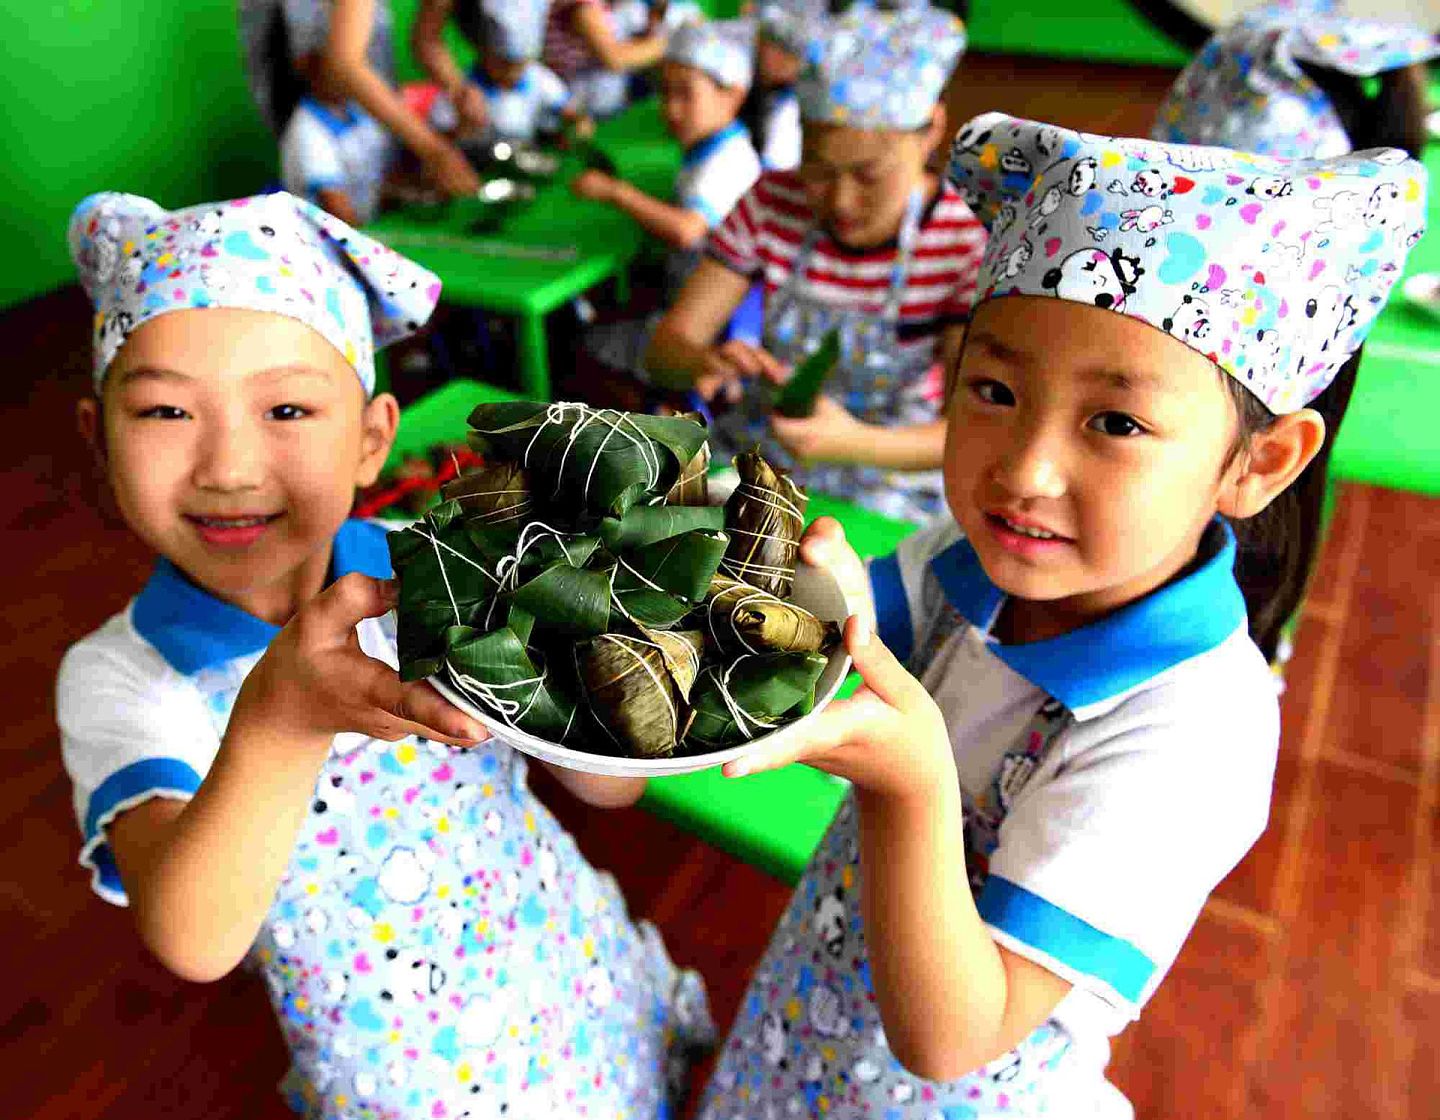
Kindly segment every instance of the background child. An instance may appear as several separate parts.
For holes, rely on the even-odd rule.
[[[577,195],[605,202],[623,210],[671,248],[665,259],[661,301],[670,302],[700,261],[700,248],[708,231],[723,220],[760,175],[760,162],[745,128],[736,118],[752,77],[749,44],[734,25],[695,21],[681,25],[672,36],[660,72],[660,99],[667,130],[686,148],[671,202],[652,196],[623,180],[598,170],[585,170],[571,185]],[[638,372],[658,316],[599,325],[588,332],[587,347],[614,371]]]
[[[1181,74],[1157,114],[1152,138],[1174,142],[1216,145],[1285,158],[1324,157],[1376,146],[1400,147],[1417,157],[1425,145],[1428,77],[1424,63],[1440,53],[1435,36],[1420,28],[1345,16],[1333,0],[1283,0],[1252,11],[1214,36]],[[1367,96],[1362,80],[1379,77],[1376,97]]]
[[[287,191],[312,201],[347,224],[364,225],[378,212],[384,178],[394,153],[389,135],[355,102],[347,100],[320,52],[311,52],[296,59],[294,66],[305,82],[308,91],[297,104],[283,130],[280,143],[281,183]]]
[[[71,219],[71,250],[95,308],[95,398],[80,404],[82,428],[98,451],[126,523],[161,556],[152,578],[126,609],[68,651],[57,679],[57,717],[84,838],[81,857],[103,899],[132,907],[142,941],[175,973],[198,981],[221,977],[247,956],[264,976],[294,1063],[286,1082],[293,1107],[311,1117],[658,1114],[668,1053],[705,1028],[705,1000],[695,977],[676,974],[652,928],[631,924],[612,879],[597,873],[526,785],[526,765],[422,684],[398,681],[386,535],[379,526],[347,520],[356,487],[374,481],[396,432],[396,401],[373,395],[373,348],[403,336],[428,318],[440,291],[435,277],[303,201],[280,193],[167,213],[145,198],[107,193],[85,200]],[[596,805],[628,803],[644,784],[561,774],[568,787]]]
[[[766,173],[709,240],[707,255],[658,328],[646,361],[656,381],[720,397],[731,405],[713,427],[718,459],[759,441],[768,455],[797,470],[802,484],[901,517],[923,519],[941,508],[940,458],[945,426],[939,415],[939,357],[959,346],[985,233],[960,196],[925,168],[945,133],[944,112],[937,102],[964,44],[963,25],[941,11],[886,15],[861,10],[833,20],[816,43],[797,87],[805,132],[805,157],[796,173]],[[842,357],[811,417],[797,421],[771,416],[769,381],[783,381],[791,365],[816,349],[832,328],[842,335]],[[756,279],[764,284],[763,348],[720,334]]]
[[[793,170],[801,159],[801,118],[795,86],[801,70],[806,44],[821,34],[830,9],[827,0],[770,0],[755,11],[755,79],[740,115],[749,130],[765,170]]]
[[[617,24],[611,0],[551,0],[543,59],[559,75],[589,113],[598,118],[617,114],[627,103],[630,75],[658,63],[664,52],[668,31],[658,5],[639,34],[629,34]]]
[[[1425,219],[1425,169],[1395,149],[1293,164],[1219,150],[1098,137],[991,113],[959,131],[951,172],[994,226],[979,282],[982,295],[954,378],[944,465],[949,518],[870,566],[874,611],[849,620],[845,636],[866,686],[760,756],[726,768],[732,776],[800,759],[852,780],[855,789],[812,861],[750,988],[701,1116],[813,1114],[1126,1117],[1134,1113],[1103,1077],[1109,1038],[1135,1018],[1174,960],[1208,895],[1264,830],[1278,745],[1278,704],[1261,646],[1273,641],[1275,599],[1298,594],[1319,537],[1324,458],[1341,411],[1323,400],[1340,385]],[[865,598],[865,572],[832,521],[812,529],[804,551]],[[1275,583],[1239,584],[1231,519],[1270,522],[1239,545]],[[1326,225],[1322,203],[1356,190],[1376,200],[1373,217]],[[1302,267],[1275,269],[1282,233],[1303,246]],[[1162,183],[1163,205],[1136,184]]]
[[[538,61],[541,52],[548,5],[545,1],[526,3],[510,1],[484,7],[478,18],[477,61],[465,83],[466,88],[443,93],[431,107],[431,124],[440,130],[531,141],[539,130],[554,130],[562,121],[574,123],[585,134],[592,126],[574,101],[562,80]],[[457,103],[468,107],[463,117],[457,110]],[[477,105],[472,90],[478,90],[481,104]]]

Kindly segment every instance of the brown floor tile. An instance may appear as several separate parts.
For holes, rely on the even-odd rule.
[[[1376,490],[1367,524],[1343,638],[1338,680],[1345,682],[1331,699],[1326,745],[1392,763],[1418,776],[1420,765],[1420,740],[1430,663],[1430,646],[1436,632],[1434,578],[1440,571],[1440,531],[1414,531],[1422,507],[1413,497]]]
[[[1268,1114],[1328,1118],[1398,1115],[1404,1104],[1395,1087],[1403,1083],[1405,1071],[1397,1067],[1407,1035],[1401,1016],[1407,928],[1408,888],[1416,791],[1408,784],[1384,780],[1323,761],[1316,765],[1314,802],[1299,846],[1305,857],[1294,900],[1281,900],[1284,934],[1265,993],[1268,1002],[1253,1069],[1254,1091]],[[1348,1075],[1359,1067],[1364,1075]]]
[[[1349,539],[1352,531],[1363,528],[1368,519],[1370,502],[1373,488],[1359,487],[1349,484],[1339,484],[1325,543],[1318,558],[1307,594],[1305,609],[1320,612],[1336,609],[1342,588],[1338,586],[1342,549],[1339,543]]]
[[[1407,1073],[1409,1109],[1402,1114],[1407,1120],[1436,1120],[1440,1115],[1440,986],[1429,990],[1411,989],[1404,1000],[1404,1022],[1409,1036],[1413,1043],[1413,1053]]]
[[[1232,1073],[1240,1067],[1242,1038],[1254,1019],[1266,961],[1266,938],[1203,914],[1171,971],[1136,1024],[1119,1039],[1110,1073],[1111,1080],[1130,1097],[1141,1120],[1189,1117],[1230,1117],[1237,1090]]]

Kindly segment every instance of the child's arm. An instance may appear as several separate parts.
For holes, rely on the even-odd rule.
[[[542,763],[573,796],[590,805],[599,808],[622,808],[634,804],[644,794],[648,779],[615,777],[583,773],[546,763]]]
[[[316,202],[324,210],[353,227],[361,225],[358,214],[347,193],[339,188],[320,188],[316,193]]]
[[[583,172],[572,182],[572,189],[579,196],[614,205],[631,216],[648,232],[678,249],[690,249],[698,247],[705,237],[709,227],[704,216],[697,211],[668,203],[647,194],[631,184],[601,171],[591,169]]]
[[[337,0],[333,9],[326,55],[349,95],[357,101],[421,160],[429,174],[446,193],[455,196],[474,195],[480,188],[479,177],[459,150],[409,110],[396,92],[369,64],[366,53],[373,26],[375,0]]]
[[[422,0],[411,34],[411,47],[413,55],[430,78],[438,85],[454,108],[458,121],[457,132],[482,131],[488,122],[488,110],[483,93],[471,83],[452,55],[443,38],[445,27],[453,11],[455,0]]]
[[[943,418],[914,425],[876,425],[863,422],[831,398],[823,396],[816,399],[814,411],[807,417],[793,419],[772,413],[771,424],[778,442],[800,461],[855,463],[902,471],[917,471],[939,468],[943,462],[946,422]]]
[[[835,702],[811,721],[805,733],[782,734],[771,748],[725,767],[731,777],[803,761],[854,782],[859,812],[862,906],[876,997],[890,1047],[900,1061],[919,1076],[935,1080],[954,1080],[1012,1049],[1047,1019],[1071,983],[995,943],[976,909],[966,874],[961,796],[948,734],[936,703],[874,634],[874,619],[863,613],[848,620],[845,640],[865,685],[851,699]],[[831,568],[847,589],[865,583],[864,569],[835,522],[821,518],[806,536],[802,551],[806,561]]]
[[[716,347],[713,343],[744,299],[753,281],[714,260],[702,259],[655,330],[643,362],[657,384],[674,389],[696,388],[708,400],[723,391],[738,399],[740,384],[747,377],[768,376],[782,381],[789,368],[765,350],[734,339]]]
[[[663,33],[654,32],[635,39],[621,40],[616,37],[601,4],[583,3],[575,6],[570,17],[573,30],[587,45],[602,67],[613,72],[641,69],[658,63],[663,56],[667,40]]]
[[[312,796],[317,774],[337,733],[353,730],[391,741],[413,734],[460,746],[471,745],[486,733],[423,683],[402,684],[394,670],[362,653],[354,631],[358,621],[390,610],[395,596],[387,583],[349,574],[314,599],[283,629],[245,681],[211,769],[190,802],[151,800],[122,814],[110,825],[109,838],[143,941],[168,968],[189,980],[213,980],[229,972],[246,954],[272,902]]]
[[[832,399],[821,395],[810,417],[792,419],[776,414],[771,417],[772,427],[779,442],[801,461],[862,463],[892,470],[911,471],[935,469],[942,466],[947,423],[943,416],[932,421],[911,425],[875,425],[864,423]],[[937,349],[939,367],[948,374],[955,367],[963,341],[965,327],[953,324],[942,332]]]

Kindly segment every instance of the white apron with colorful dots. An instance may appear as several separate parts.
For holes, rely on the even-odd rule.
[[[294,1062],[285,1087],[293,1107],[309,1116],[330,1118],[661,1117],[672,1115],[668,1089],[686,1049],[707,1041],[708,1013],[698,976],[676,972],[652,926],[631,922],[614,881],[585,862],[571,838],[526,786],[526,762],[507,747],[487,743],[466,753],[422,740],[393,745],[361,738],[355,750],[333,753],[323,768],[291,861],[251,959],[265,978]]]

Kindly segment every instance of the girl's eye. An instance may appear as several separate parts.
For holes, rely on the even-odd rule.
[[[286,403],[276,406],[268,411],[267,418],[278,420],[294,420],[303,418],[312,414],[311,410],[299,405]]]
[[[1010,406],[1015,404],[1015,398],[1010,389],[1002,383],[991,379],[981,379],[972,382],[970,387],[975,396],[985,403],[1000,406]]]
[[[164,405],[155,405],[139,412],[138,417],[146,419],[175,420],[185,419],[188,414],[182,409],[174,406]]]
[[[1092,418],[1089,425],[1095,430],[1112,437],[1130,437],[1144,433],[1145,429],[1131,417],[1123,413],[1111,411],[1102,413]]]

